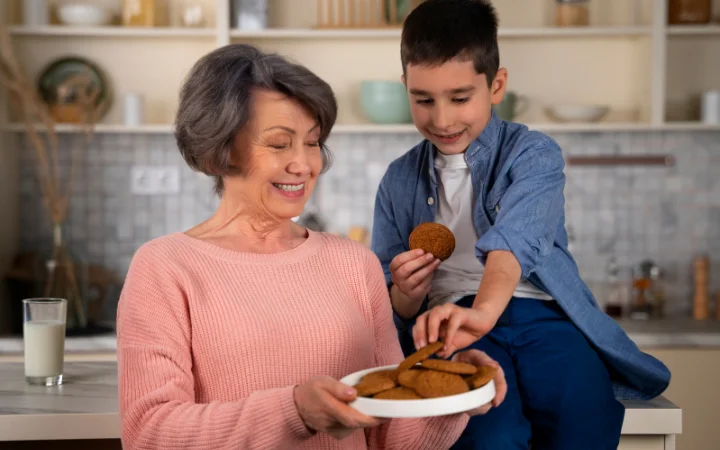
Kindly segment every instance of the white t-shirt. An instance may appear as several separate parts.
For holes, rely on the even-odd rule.
[[[472,220],[472,209],[475,201],[470,171],[465,160],[465,154],[447,155],[437,151],[434,164],[438,178],[437,216],[434,221],[448,227],[455,235],[456,245],[453,254],[436,269],[429,294],[429,307],[450,302],[455,302],[464,296],[477,294],[484,268],[475,255],[475,245],[478,239]],[[550,296],[523,279],[519,283],[515,291],[514,296],[549,300],[553,300]]]

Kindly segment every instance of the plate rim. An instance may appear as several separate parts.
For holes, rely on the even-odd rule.
[[[428,399],[402,400],[390,400],[359,397],[348,404],[363,414],[385,418],[417,418],[443,416],[462,413],[488,403],[495,397],[495,385],[493,379],[484,386],[461,394]],[[399,364],[393,364],[360,370],[347,375],[339,381],[352,387],[352,380],[376,371],[396,369]],[[471,402],[472,406],[464,407],[457,404],[474,397],[482,399],[483,403]],[[415,412],[404,412],[414,407]],[[431,407],[435,407],[435,411],[425,410]],[[443,408],[438,409],[438,405]],[[386,411],[377,411],[387,409]]]

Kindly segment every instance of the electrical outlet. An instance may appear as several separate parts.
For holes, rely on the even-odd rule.
[[[132,166],[130,179],[131,185],[131,193],[138,195],[172,194],[179,193],[180,189],[180,178],[179,169],[174,166]]]

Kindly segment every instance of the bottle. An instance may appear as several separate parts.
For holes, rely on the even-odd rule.
[[[562,27],[585,26],[589,26],[589,13],[588,0],[556,0],[555,17],[556,26]]]
[[[607,296],[605,300],[605,312],[611,317],[616,318],[620,318],[623,316],[622,293],[622,288],[619,279],[619,267],[615,255],[612,255],[609,260],[606,268]]]
[[[694,263],[694,286],[693,309],[693,318],[696,320],[706,320],[709,316],[709,280],[710,262],[708,256],[703,255],[695,258]]]
[[[712,9],[712,4],[711,0],[668,0],[668,24],[705,24],[710,22]]]
[[[632,297],[632,301],[630,311],[630,318],[636,320],[647,320],[651,318],[652,314],[652,306],[655,302],[651,288],[651,280],[649,274],[646,270],[646,266],[639,265],[633,268]]]

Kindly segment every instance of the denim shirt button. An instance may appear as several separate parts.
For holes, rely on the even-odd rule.
[[[434,203],[435,202],[433,197],[429,197],[427,201],[427,202],[429,205],[433,205]]]

